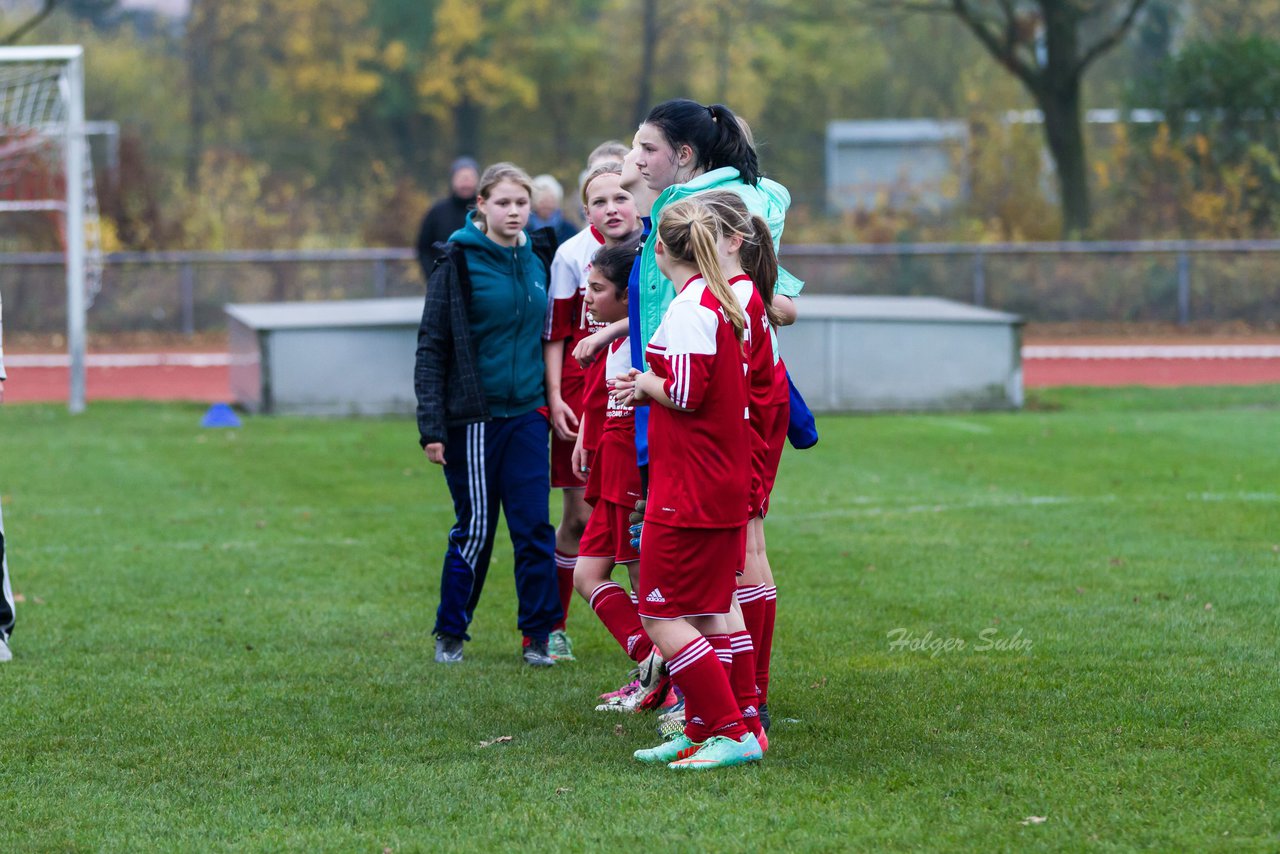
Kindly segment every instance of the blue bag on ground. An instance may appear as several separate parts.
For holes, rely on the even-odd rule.
[[[790,443],[794,448],[801,450],[813,447],[818,441],[819,437],[814,416],[795,385],[788,370],[787,375],[790,397],[790,415],[787,436]]]

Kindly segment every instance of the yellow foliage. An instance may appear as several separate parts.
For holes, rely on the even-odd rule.
[[[539,102],[537,84],[522,71],[521,61],[526,47],[523,36],[490,4],[460,0],[442,0],[436,9],[434,20],[435,27],[427,62],[417,81],[417,91],[426,110],[438,118],[446,119],[453,108],[465,101],[492,109],[510,105],[532,108]]]
[[[1104,190],[1108,189],[1111,184],[1111,178],[1109,166],[1105,161],[1095,161],[1093,165],[1094,176],[1099,189]]]
[[[1210,152],[1210,144],[1208,139],[1203,133],[1197,133],[1193,139],[1193,144],[1196,152],[1201,160],[1207,160]]]
[[[388,70],[395,72],[400,70],[404,67],[408,54],[408,48],[404,42],[399,40],[393,40],[388,43],[383,50],[382,59],[382,63],[386,66]]]
[[[121,251],[125,248],[120,241],[115,221],[109,217],[104,216],[99,219],[99,233],[101,249],[104,253],[108,253]]]

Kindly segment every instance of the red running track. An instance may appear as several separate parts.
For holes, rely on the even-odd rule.
[[[1280,384],[1280,345],[1273,343],[1258,344],[1082,344],[1030,345],[1023,347],[1024,385],[1028,388],[1063,386],[1187,386]]]
[[[1280,384],[1280,344],[1242,345],[1129,345],[1028,345],[1023,350],[1024,385],[1028,388],[1063,386],[1176,386]],[[168,353],[91,354],[86,379],[88,400],[136,399],[208,402],[230,401],[228,360],[226,353]],[[5,362],[9,377],[4,388],[6,402],[58,402],[68,398],[69,373],[65,355],[7,354]]]
[[[225,354],[164,353],[160,354],[119,354],[89,355],[86,379],[86,397],[90,400],[131,399],[215,402],[230,402],[228,358]],[[4,388],[5,402],[54,402],[67,400],[69,395],[69,368],[65,366],[66,356],[6,354],[5,365],[8,376]]]

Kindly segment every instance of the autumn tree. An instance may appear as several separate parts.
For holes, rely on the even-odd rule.
[[[921,0],[885,4],[872,0],[877,7],[953,15],[966,27],[996,61],[1023,85],[1042,113],[1045,141],[1055,164],[1065,236],[1078,236],[1089,232],[1091,217],[1082,99],[1083,78],[1092,64],[1122,41],[1148,0]]]

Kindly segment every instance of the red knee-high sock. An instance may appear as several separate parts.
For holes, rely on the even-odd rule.
[[[555,562],[557,573],[559,598],[562,606],[562,615],[559,621],[553,626],[553,630],[565,631],[568,613],[574,590],[573,577],[577,556],[565,553],[557,549],[555,553]]]
[[[756,656],[750,635],[745,630],[730,635],[733,657],[730,681],[738,706],[748,730],[759,738],[763,733],[758,712],[758,693],[756,683]]]
[[[756,679],[759,690],[759,700],[761,704],[767,703],[771,658],[776,612],[776,602],[777,592],[775,586],[766,587],[764,618],[760,643],[757,649],[756,661],[757,675]]]
[[[726,676],[730,675],[733,662],[733,655],[731,642],[729,634],[715,634],[713,635],[707,635],[706,638],[716,653],[724,668]]]
[[[667,668],[673,680],[685,695],[686,709],[685,735],[695,743],[701,743],[711,736],[722,735],[739,740],[748,732],[717,654],[705,637],[699,637],[688,644],[667,662]]]
[[[653,643],[644,630],[635,605],[621,586],[611,581],[596,587],[589,600],[590,605],[602,622],[629,657],[638,662],[648,656],[653,648]]]
[[[765,616],[765,603],[766,589],[764,585],[750,585],[737,588],[736,595],[741,608],[746,629],[751,638],[754,647],[758,652],[761,648]]]

